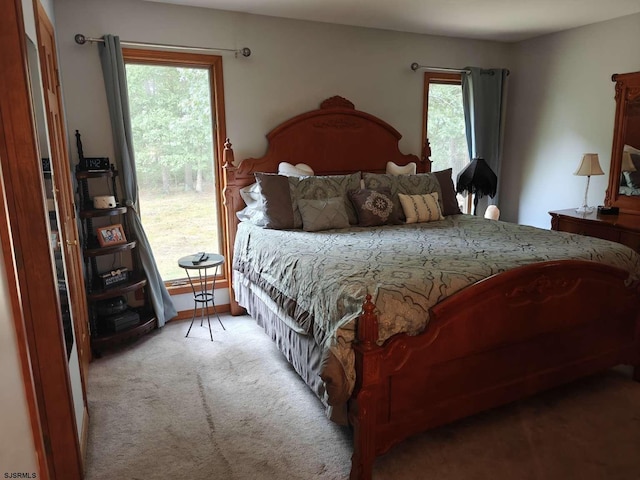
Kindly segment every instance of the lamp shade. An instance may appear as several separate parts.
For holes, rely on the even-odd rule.
[[[465,169],[460,172],[457,177],[457,182],[456,189],[457,193],[461,193],[465,192],[475,194],[474,205],[474,214],[477,206],[478,198],[487,195],[494,197],[497,191],[497,186],[498,182],[496,174],[492,170],[483,158],[474,158]]]
[[[574,175],[581,176],[604,175],[604,173],[599,163],[599,159],[598,154],[591,153],[584,154],[581,162],[578,168],[574,173]]]
[[[631,155],[631,153],[627,151],[623,151],[622,157],[621,170],[622,171],[627,171],[631,172],[637,170],[633,162]]]

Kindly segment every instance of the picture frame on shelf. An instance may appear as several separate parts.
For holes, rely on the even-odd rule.
[[[100,247],[106,247],[126,243],[127,241],[125,234],[124,229],[121,224],[114,224],[103,227],[100,227],[96,229],[97,236]]]

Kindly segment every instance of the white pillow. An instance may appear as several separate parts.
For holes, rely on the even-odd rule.
[[[262,208],[263,198],[260,187],[258,183],[253,183],[253,184],[240,188],[240,196],[244,201],[247,207],[254,208]]]
[[[278,174],[288,176],[300,177],[309,176],[313,176],[314,172],[312,168],[306,164],[300,163],[293,165],[287,162],[280,162],[278,170]]]
[[[623,150],[632,154],[639,154],[640,156],[640,149],[638,149],[630,145],[624,145]]]
[[[417,170],[417,166],[415,162],[411,162],[403,166],[400,166],[391,161],[386,163],[386,173],[392,175],[415,175]]]
[[[435,221],[444,219],[439,205],[437,192],[420,195],[407,195],[399,193],[399,199],[406,217],[406,223],[418,223]]]

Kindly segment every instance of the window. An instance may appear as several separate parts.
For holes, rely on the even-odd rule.
[[[162,277],[169,286],[172,281],[185,278],[184,270],[177,263],[180,257],[201,251],[223,254],[225,237],[222,218],[222,200],[220,182],[222,170],[221,155],[224,138],[221,58],[217,56],[130,49],[123,49],[126,66],[130,112],[139,196],[139,213]]]
[[[452,177],[455,184],[458,173],[470,162],[469,157],[465,129],[462,93],[461,74],[435,73],[425,73],[424,109],[425,115],[426,135],[430,143],[431,151],[431,171],[437,171],[452,168]],[[469,213],[471,196],[458,195],[458,200],[464,213]]]

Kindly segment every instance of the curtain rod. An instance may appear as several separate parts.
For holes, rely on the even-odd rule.
[[[419,64],[415,62],[410,65],[410,67],[413,71],[417,71],[419,69],[423,69],[431,72],[448,73],[466,73],[470,75],[471,71],[466,69],[461,69],[442,67],[435,67],[423,65],[419,65]],[[506,70],[508,76],[510,74],[510,70]]]
[[[218,51],[225,51],[234,52],[236,56],[240,54],[245,57],[249,57],[251,54],[251,50],[246,47],[237,50],[235,49],[219,48],[197,47],[181,45],[162,44],[146,42],[122,41],[120,45],[142,47],[152,47],[179,50],[186,50],[207,52]],[[97,38],[87,37],[82,34],[76,34],[74,37],[76,43],[82,45],[88,42],[93,43],[104,43],[104,38]]]

